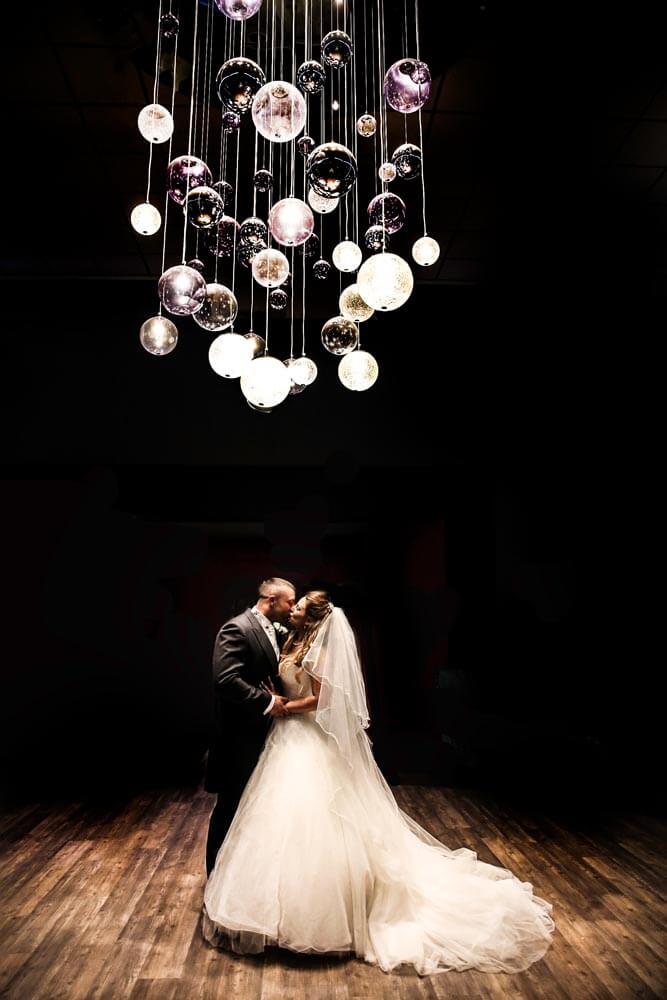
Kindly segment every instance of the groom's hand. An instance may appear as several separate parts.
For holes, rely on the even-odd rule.
[[[275,701],[271,709],[267,714],[272,717],[281,716],[285,716],[289,714],[284,704],[289,700],[285,697],[280,695],[275,695]]]

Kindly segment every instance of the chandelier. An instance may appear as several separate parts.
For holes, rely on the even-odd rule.
[[[181,23],[169,0],[159,2],[153,101],[138,116],[138,130],[149,145],[146,197],[131,213],[131,225],[143,237],[163,231],[158,313],[141,325],[140,344],[154,357],[174,351],[180,337],[177,323],[190,316],[201,330],[215,334],[207,353],[212,370],[221,378],[237,380],[250,408],[269,413],[289,396],[305,391],[317,379],[318,367],[306,343],[307,299],[331,305],[331,316],[321,327],[318,347],[337,360],[340,383],[351,391],[367,391],[379,378],[378,360],[362,346],[361,326],[374,315],[399,309],[414,291],[413,266],[429,267],[440,257],[439,243],[427,233],[422,111],[432,89],[429,66],[420,59],[418,0],[402,0],[402,48],[389,56],[386,51],[385,0],[221,0],[193,0],[192,75],[186,145],[173,150],[177,63]],[[412,263],[390,250],[393,236],[407,225],[406,201],[396,189],[416,183],[421,205],[421,232],[411,246]],[[150,198],[154,145],[166,148],[166,189],[162,214]],[[272,316],[289,315],[289,357],[273,356]],[[181,261],[166,267],[167,223],[182,233]],[[372,161],[371,200],[360,205],[360,163]],[[388,115],[401,115],[404,141],[389,150]],[[240,324],[237,292],[242,282],[250,287],[250,316]],[[171,78],[171,106],[158,103],[163,66]],[[301,315],[301,336],[295,329],[295,299]]]

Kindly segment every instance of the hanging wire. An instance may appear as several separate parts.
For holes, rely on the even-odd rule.
[[[159,73],[161,61],[162,35],[161,27],[162,9],[162,0],[160,0],[158,15],[158,28],[156,48],[156,56],[155,75],[153,91],[153,104],[158,104],[159,82]],[[153,143],[149,141],[149,155],[147,173],[146,204],[149,202],[150,194],[151,175],[153,152]]]
[[[165,194],[165,201],[163,226],[162,254],[160,275],[164,274],[166,258],[166,241],[168,216],[170,197],[168,185]],[[174,45],[174,51],[172,71],[172,84],[171,109],[172,121],[174,115],[175,103],[176,81],[176,72],[178,45],[178,33],[176,33]],[[169,139],[167,158],[167,162],[170,163],[172,156],[173,132]],[[157,314],[162,315],[162,302],[160,298],[159,310]]]
[[[419,136],[421,155],[422,212],[423,220],[424,237],[427,235],[426,218],[426,201],[424,164],[425,158],[425,152],[423,144],[422,117],[421,103],[418,109]],[[419,19],[418,0],[415,0],[415,18],[416,40],[416,55],[417,61],[420,61],[420,48]]]

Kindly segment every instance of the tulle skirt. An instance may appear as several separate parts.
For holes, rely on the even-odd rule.
[[[249,780],[205,888],[201,930],[207,942],[239,953],[257,953],[270,944],[305,953],[352,953],[387,972],[402,963],[412,964],[420,975],[468,968],[491,972],[524,970],[543,956],[551,943],[554,927],[551,904],[534,894],[531,882],[522,882],[507,869],[480,861],[472,849],[448,849],[400,809],[373,756],[365,731],[359,734],[359,755],[352,770],[309,713],[274,721],[256,767]]]

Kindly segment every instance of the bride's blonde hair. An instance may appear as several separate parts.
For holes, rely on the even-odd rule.
[[[282,652],[293,660],[296,668],[295,676],[298,681],[304,672],[301,663],[313,642],[320,627],[332,611],[333,607],[326,592],[321,590],[308,591],[304,596],[306,607],[306,612],[303,629],[298,635],[296,631],[290,634],[284,644]]]

